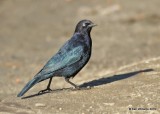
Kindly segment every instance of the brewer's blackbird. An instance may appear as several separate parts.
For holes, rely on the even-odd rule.
[[[94,23],[89,20],[81,20],[77,25],[76,27],[73,35],[60,49],[46,64],[34,77],[31,81],[29,81],[19,94],[18,93],[17,97],[21,97],[22,96],[32,87],[36,84],[44,80],[49,79],[49,82],[46,89],[40,91],[39,93],[42,93],[46,91],[51,91],[50,87],[52,79],[55,76],[64,77],[66,82],[70,83],[70,84],[76,88],[78,88],[79,87],[70,81],[68,80],[72,77],[73,78],[86,64],[89,60],[91,55],[92,47],[92,42],[90,34],[92,27],[96,26]]]

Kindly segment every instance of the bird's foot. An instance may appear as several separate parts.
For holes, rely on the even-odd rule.
[[[78,86],[74,86],[74,90],[80,90],[80,87]]]
[[[49,92],[53,90],[49,88],[46,88],[46,89],[39,91],[38,94],[41,94],[45,92]]]

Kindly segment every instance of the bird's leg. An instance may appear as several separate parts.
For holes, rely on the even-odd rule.
[[[70,81],[69,82],[69,78],[65,78],[65,81],[73,86],[77,89],[79,89],[79,86],[76,85]]]
[[[47,91],[53,91],[50,89],[51,81],[52,83],[52,78],[50,78],[49,82],[46,89],[39,91],[39,93],[37,94],[43,93]]]

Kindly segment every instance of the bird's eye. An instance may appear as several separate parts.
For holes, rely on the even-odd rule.
[[[88,23],[82,23],[84,24],[81,26],[86,27],[90,24]]]
[[[82,23],[84,24],[81,26],[86,27],[86,23]]]

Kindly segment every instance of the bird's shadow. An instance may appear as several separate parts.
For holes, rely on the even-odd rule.
[[[82,87],[88,87],[89,86],[90,87],[99,86],[104,84],[111,83],[115,81],[121,80],[132,77],[132,76],[136,76],[137,74],[145,72],[150,72],[155,70],[152,69],[143,69],[145,70],[141,70],[127,73],[115,75],[109,77],[105,77],[95,80],[90,81],[82,84],[82,85],[79,86]]]
[[[127,73],[115,75],[114,76],[99,78],[101,79],[93,80],[82,84],[78,87],[85,88],[89,87],[87,86],[91,87],[103,85],[108,83],[112,83],[112,82],[124,79],[129,78],[133,76],[135,76],[140,73],[147,72],[155,71],[152,69],[143,69],[145,70],[141,70]],[[24,99],[25,99],[37,96],[43,95],[43,94],[55,92],[67,90],[67,91],[74,90],[73,88],[62,88],[64,89],[59,89],[53,90],[49,92],[47,92],[39,93],[24,97],[21,98]]]

